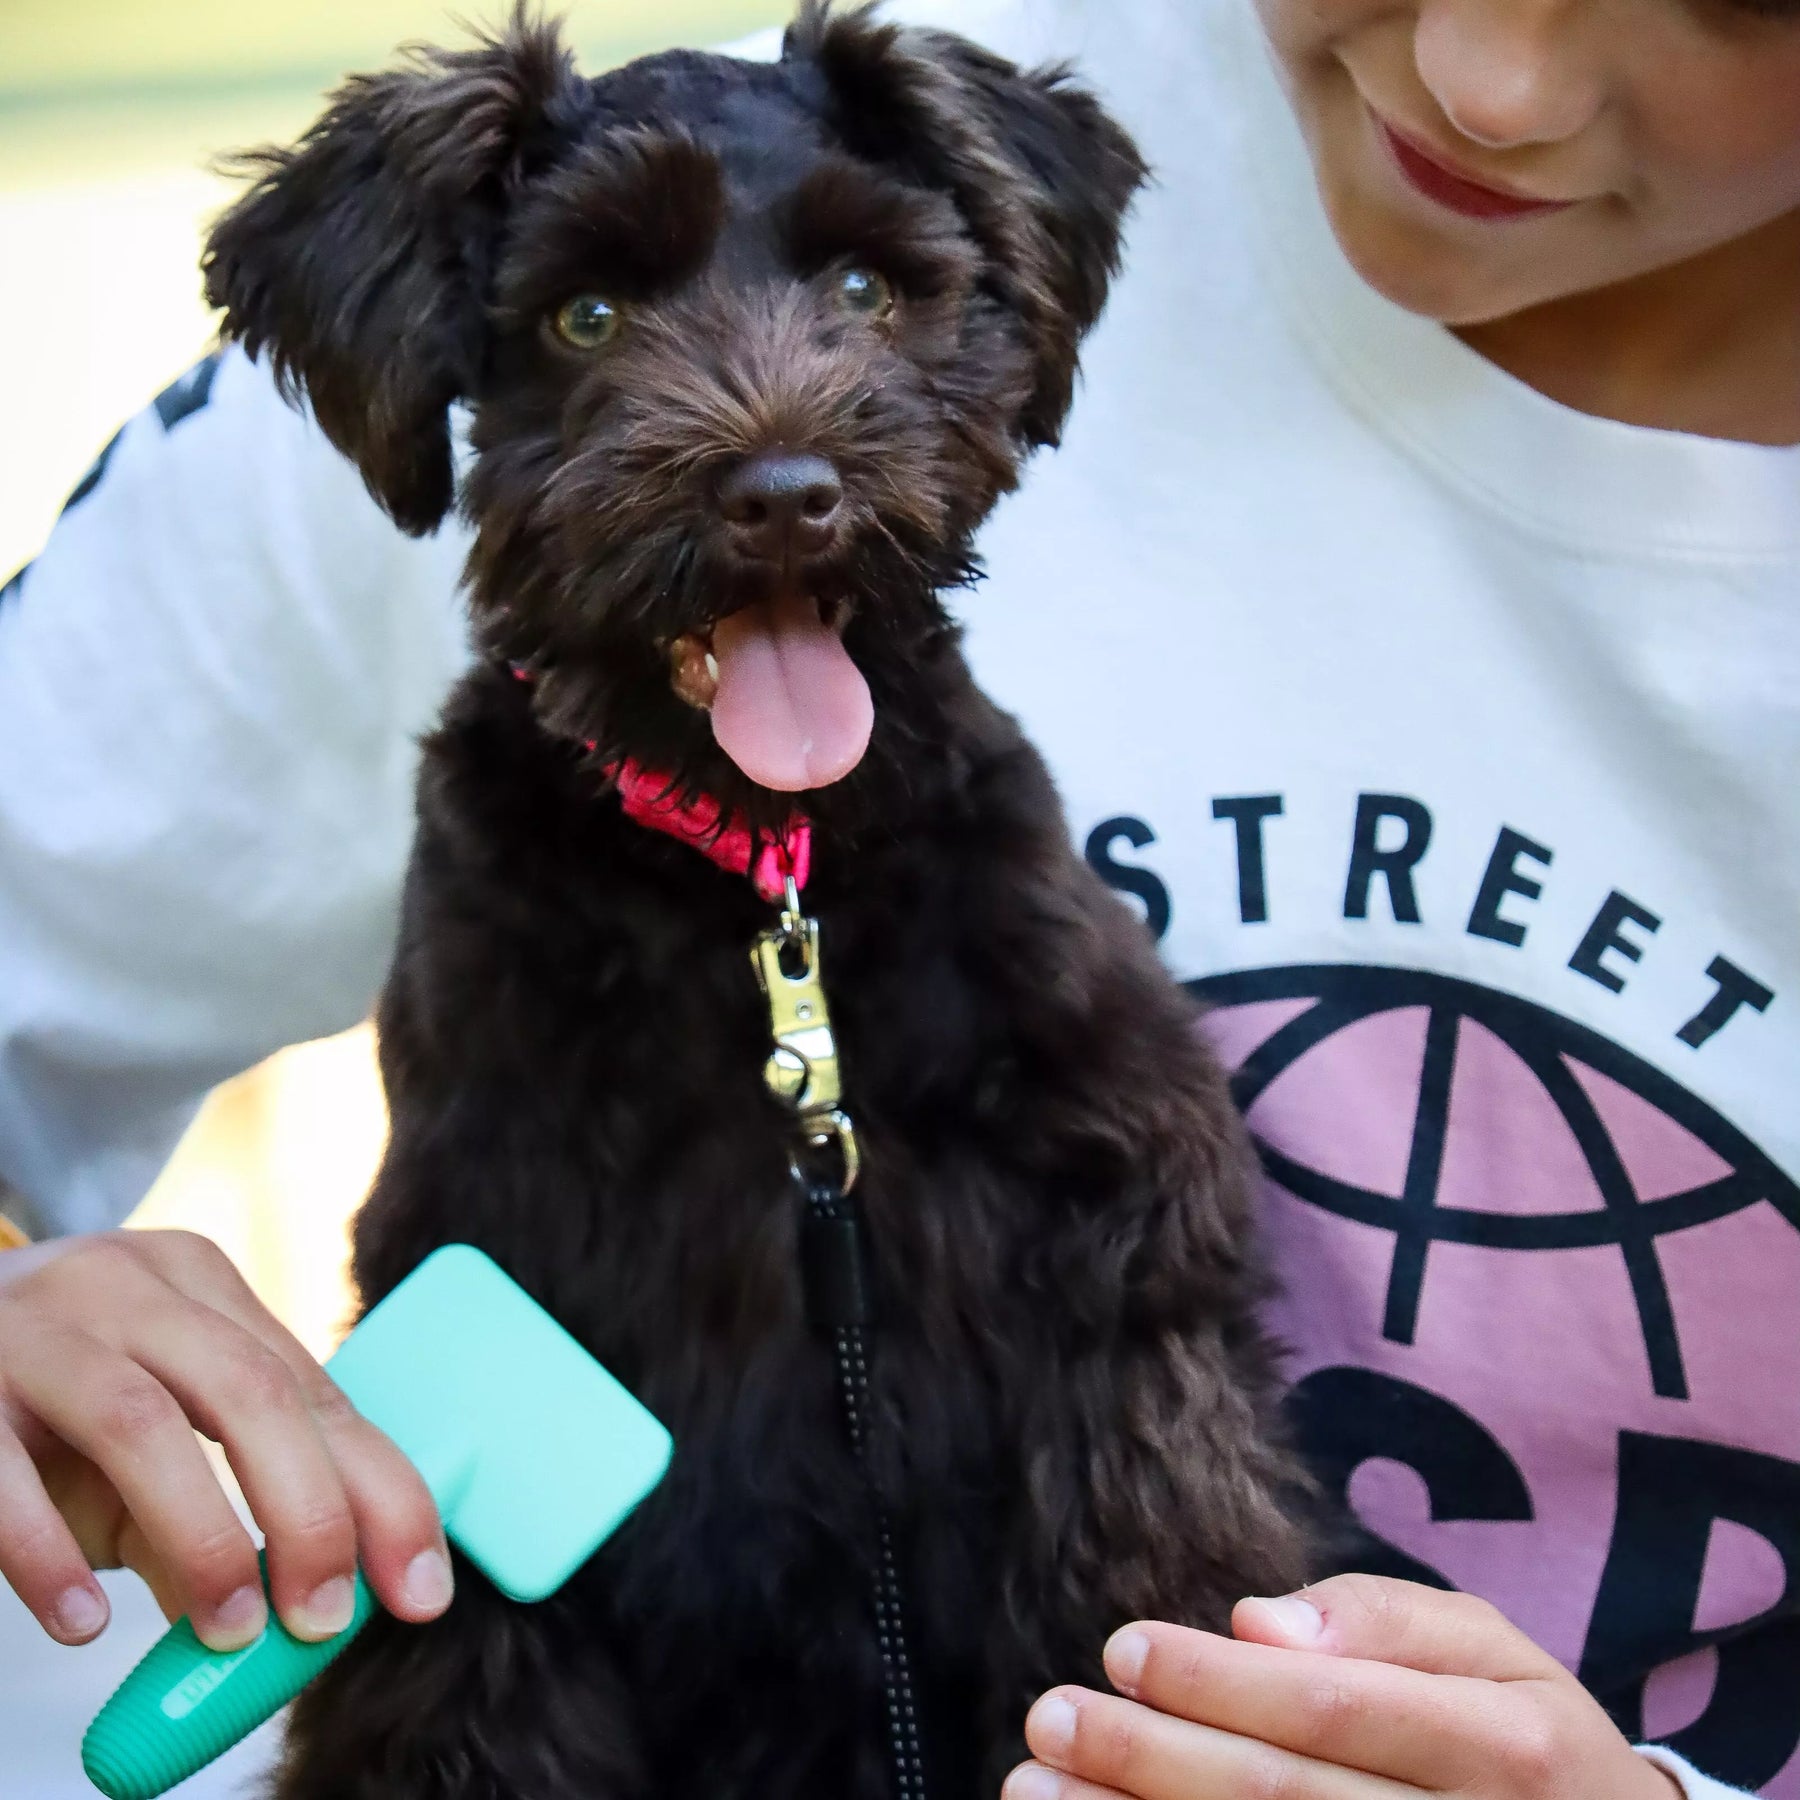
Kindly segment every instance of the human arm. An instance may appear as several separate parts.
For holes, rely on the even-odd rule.
[[[1230,1639],[1159,1624],[1134,1625],[1112,1636],[1105,1661],[1118,1695],[1063,1688],[1047,1693],[1030,1714],[1026,1735],[1035,1759],[1010,1777],[1004,1800],[1241,1800],[1247,1794],[1280,1792],[1284,1800],[1409,1800],[1428,1792],[1483,1800],[1672,1800],[1726,1800],[1735,1793],[1665,1751],[1636,1752],[1570,1674],[1484,1601],[1374,1576],[1343,1576],[1280,1599],[1241,1602]]]
[[[411,825],[415,744],[468,653],[456,590],[463,545],[454,525],[427,539],[406,539],[370,500],[354,470],[241,352],[226,351],[128,423],[56,525],[41,555],[0,593],[0,1172],[20,1221],[34,1237],[111,1227],[140,1199],[208,1088],[285,1044],[343,1029],[365,1017],[386,964]]]

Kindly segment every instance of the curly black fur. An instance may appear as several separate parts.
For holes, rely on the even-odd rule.
[[[973,572],[972,534],[1034,445],[1055,441],[1143,167],[1127,138],[1065,71],[1024,72],[959,40],[807,8],[772,67],[676,52],[582,80],[548,28],[519,17],[499,39],[348,84],[297,148],[257,158],[258,182],[215,229],[206,271],[229,332],[268,356],[403,527],[430,530],[452,501],[451,402],[473,408],[471,603],[488,659],[460,688],[427,748],[400,948],[379,1019],[393,1143],[355,1234],[355,1277],[370,1304],[445,1240],[484,1247],[671,1426],[679,1449],[665,1485],[555,1599],[526,1609],[465,1569],[451,1614],[427,1630],[378,1621],[297,1705],[276,1790],[283,1800],[869,1800],[889,1790],[869,1593],[870,1519],[836,1408],[831,1359],[802,1319],[789,1117],[761,1082],[769,1025],[746,951],[770,915],[745,881],[623,817],[602,769],[627,752],[770,823],[789,805],[739,775],[670,683],[669,644],[766,595],[775,575],[735,553],[718,526],[715,482],[749,453],[776,443],[828,456],[843,477],[846,527],[804,573],[875,693],[876,733],[858,770],[804,801],[818,828],[813,886],[849,1091],[867,1158],[861,1189],[880,1311],[874,1378],[877,1479],[899,1528],[937,1797],[993,1795],[1034,1695],[1056,1680],[1096,1680],[1107,1633],[1140,1615],[1218,1626],[1243,1592],[1282,1592],[1304,1573],[1290,1462],[1273,1443],[1274,1361],[1256,1326],[1250,1159],[1221,1080],[1143,932],[1074,855],[1041,760],[971,683],[940,594]],[[621,305],[626,326],[602,354],[570,351],[544,321],[582,290]],[[847,263],[880,271],[899,296],[887,321],[848,318],[831,297]]]

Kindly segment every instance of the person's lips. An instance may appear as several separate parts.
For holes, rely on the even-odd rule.
[[[1396,165],[1409,184],[1428,199],[1465,217],[1487,220],[1521,219],[1565,210],[1575,202],[1538,198],[1479,182],[1441,160],[1437,154],[1393,126],[1378,114],[1372,114],[1376,127]]]

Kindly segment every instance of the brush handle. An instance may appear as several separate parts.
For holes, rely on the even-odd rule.
[[[112,1800],[152,1800],[207,1765],[287,1704],[345,1648],[375,1610],[376,1603],[359,1569],[355,1577],[354,1611],[348,1627],[328,1640],[307,1643],[290,1635],[270,1608],[270,1623],[256,1640],[236,1652],[211,1651],[197,1637],[188,1618],[179,1619],[147,1653],[89,1726],[82,1744],[83,1766],[94,1785]],[[268,1593],[266,1559],[258,1553],[264,1592]]]

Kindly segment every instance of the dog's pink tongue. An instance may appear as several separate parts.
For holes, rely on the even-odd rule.
[[[867,746],[874,721],[870,689],[835,632],[822,623],[810,596],[786,595],[744,609],[719,622],[712,635],[718,686],[710,713],[716,741],[751,780],[774,790],[799,791],[835,783],[858,764]]]

